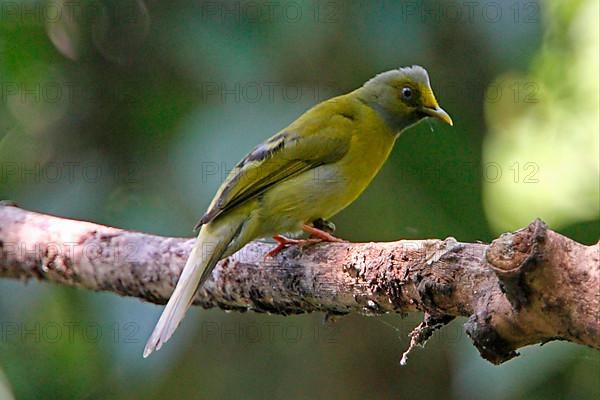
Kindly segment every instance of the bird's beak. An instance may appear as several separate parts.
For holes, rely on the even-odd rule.
[[[427,116],[435,118],[453,127],[453,123],[452,119],[448,113],[440,107],[436,106],[435,108],[427,107],[422,107],[421,112],[427,115]]]

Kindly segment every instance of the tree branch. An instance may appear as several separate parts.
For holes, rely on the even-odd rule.
[[[220,262],[212,276],[198,293],[195,303],[207,308],[214,307],[232,310],[266,312],[285,315],[321,311],[336,315],[356,312],[364,314],[402,313],[420,311],[425,313],[424,322],[411,333],[411,347],[424,343],[433,331],[458,316],[467,317],[465,329],[482,356],[496,365],[517,356],[516,350],[523,346],[561,339],[600,349],[600,242],[592,246],[582,245],[548,229],[542,221],[537,220],[517,232],[504,234],[489,245],[478,243],[460,243],[450,237],[445,240],[405,240],[387,243],[334,243],[314,245],[303,249],[287,248],[277,258],[262,260],[274,244],[257,241],[249,244],[236,254]],[[26,280],[32,278],[88,289],[108,291],[161,304],[166,302],[173,289],[193,243],[191,239],[162,237],[45,215],[6,205],[0,205],[0,277]]]

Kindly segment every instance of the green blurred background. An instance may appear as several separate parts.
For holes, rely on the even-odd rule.
[[[378,72],[417,63],[427,67],[440,104],[453,116],[455,127],[425,121],[400,137],[389,161],[362,197],[334,219],[340,236],[355,241],[382,241],[403,238],[442,238],[451,235],[462,241],[489,241],[504,231],[517,229],[539,216],[556,230],[589,245],[600,238],[598,2],[593,0],[482,2],[408,1],[308,2],[94,1],[0,2],[0,199],[10,199],[27,209],[169,236],[188,236],[224,176],[251,147],[288,124],[310,106],[329,97],[352,90]],[[531,399],[564,398],[597,399],[600,395],[600,359],[597,352],[576,345],[556,342],[523,350],[521,356],[497,368],[480,359],[457,321],[438,333],[424,349],[413,353],[406,368],[398,364],[419,315],[375,317],[347,316],[332,324],[323,324],[323,315],[284,317],[194,309],[166,348],[145,361],[141,357],[142,348],[162,308],[132,299],[32,282],[0,281],[0,399],[203,398],[374,398]]]

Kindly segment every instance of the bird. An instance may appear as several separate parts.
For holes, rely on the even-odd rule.
[[[451,126],[453,122],[449,114],[440,107],[434,95],[426,68],[416,65],[381,72],[352,92],[328,99],[312,107],[288,126],[257,146],[232,169],[218,190],[207,210],[196,225],[197,237],[174,290],[144,348],[144,359],[169,340],[184,317],[198,290],[211,274],[218,261],[233,254],[250,241],[271,236],[278,242],[277,246],[265,256],[273,257],[286,246],[324,241],[340,241],[326,229],[332,226],[328,220],[358,198],[375,176],[388,157],[398,136],[408,128],[428,117],[437,119]],[[312,236],[308,239],[302,240],[291,239],[282,234],[306,232]]]

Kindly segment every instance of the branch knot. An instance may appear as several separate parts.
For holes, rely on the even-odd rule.
[[[542,220],[536,219],[525,228],[512,233],[505,233],[491,243],[486,252],[486,261],[499,279],[501,289],[506,295],[514,309],[518,310],[526,304],[529,291],[524,277],[534,266],[541,253],[540,247],[546,238],[547,226]]]

